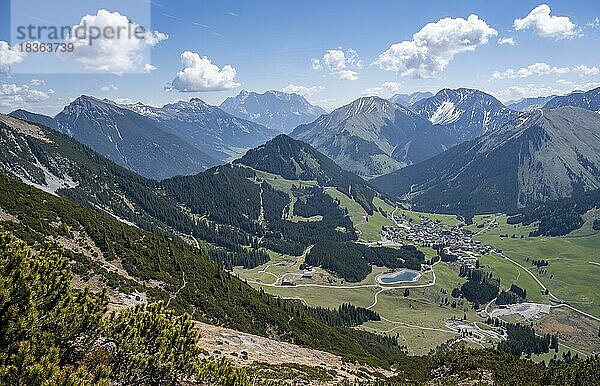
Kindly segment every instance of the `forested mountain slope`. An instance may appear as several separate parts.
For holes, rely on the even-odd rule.
[[[298,126],[289,136],[307,143],[333,160],[344,169],[365,177],[370,177],[387,173],[409,164],[418,162],[444,151],[446,140],[445,133],[433,126],[428,120],[405,108],[390,101],[377,97],[363,97],[320,117],[312,123]]]
[[[41,191],[0,174],[0,207],[3,213],[0,224],[36,249],[43,248],[44,242],[51,240],[64,247],[82,284],[109,288],[113,300],[131,293],[140,299],[163,300],[178,311],[187,311],[196,319],[311,347],[328,351],[354,360],[358,359],[383,365],[392,363],[403,356],[403,352],[393,339],[341,327],[332,327],[321,322],[319,312],[330,313],[325,310],[314,310],[290,301],[279,300],[255,290],[235,277],[225,272],[202,251],[178,240],[148,232],[125,224],[105,214],[87,209]],[[333,320],[330,315],[322,319]]]
[[[374,180],[373,184],[380,189],[396,197],[409,198],[417,209],[428,211],[466,214],[485,213],[501,211],[508,212],[537,203],[570,196],[600,187],[600,115],[594,112],[572,107],[566,107],[550,110],[538,110],[521,115],[504,126],[479,138],[459,145],[433,158]]]

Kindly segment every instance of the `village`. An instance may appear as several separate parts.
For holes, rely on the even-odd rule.
[[[433,220],[426,217],[420,217],[420,221],[417,222],[403,214],[400,215],[392,214],[392,218],[396,226],[383,226],[381,233],[380,245],[394,245],[411,244],[420,247],[426,247],[437,248],[441,246],[445,255],[456,256],[457,261],[466,264],[475,264],[475,262],[480,255],[489,253],[496,250],[493,246],[484,245],[479,241],[474,241],[470,232],[464,229],[460,226],[456,226],[449,228],[444,228],[443,224],[438,220]],[[491,220],[486,226],[491,230],[499,224],[494,220]]]

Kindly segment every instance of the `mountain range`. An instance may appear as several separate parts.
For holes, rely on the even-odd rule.
[[[117,163],[148,178],[162,179],[177,175],[190,175],[235,158],[241,155],[248,149],[263,143],[278,133],[258,124],[235,117],[196,98],[186,101],[181,101],[158,107],[148,106],[140,103],[124,105],[83,95],[72,102],[53,118],[20,110],[13,111],[11,115],[56,129],[87,145]]]
[[[206,152],[216,159],[223,163],[240,156],[248,149],[259,145],[278,134],[278,132],[256,123],[236,117],[227,113],[218,107],[210,105],[197,98],[193,98],[188,101],[180,101],[159,107],[150,106],[139,103],[126,105],[125,107],[155,121],[167,131],[183,139],[195,147]]]
[[[228,98],[219,105],[221,109],[233,115],[265,126],[282,133],[289,133],[299,125],[312,122],[321,115],[327,112],[320,107],[310,104],[303,96],[293,93],[288,93],[272,90],[262,93],[250,92],[246,90],[242,90],[237,96]]]
[[[258,245],[292,255],[300,255],[309,244],[322,240],[352,240],[357,238],[353,225],[339,205],[325,190],[333,188],[363,207],[367,215],[374,212],[373,198],[377,193],[360,178],[346,171],[308,145],[282,135],[251,151],[244,157],[235,163],[214,167],[195,175],[174,177],[158,181],[142,177],[111,161],[70,137],[47,127],[35,125],[10,116],[0,115],[0,172],[51,193],[96,210],[100,210],[124,222],[150,230],[177,236],[195,237],[208,242],[219,249],[216,259],[226,265],[255,266],[265,261],[266,255],[257,249]],[[317,215],[322,217],[322,221],[309,223],[297,220]],[[300,196],[305,206],[294,205]],[[305,216],[305,207],[310,207],[311,214]],[[311,189],[298,189],[303,185]]]
[[[546,108],[554,108],[566,106],[572,106],[594,111],[600,113],[600,87],[584,92],[574,92],[564,96],[557,96],[548,101],[544,106]]]
[[[475,351],[465,348],[448,352],[443,345],[434,357],[408,357],[398,338],[354,328],[366,322],[386,319],[373,310],[345,304],[338,309],[311,307],[298,301],[266,294],[260,278],[254,283],[260,291],[236,277],[238,268],[268,267],[272,252],[318,267],[334,279],[360,283],[377,267],[420,269],[426,256],[410,244],[397,249],[358,243],[357,216],[380,231],[383,224],[369,214],[395,206],[388,198],[402,200],[418,210],[471,216],[479,213],[510,212],[509,223],[540,224],[536,234],[563,235],[582,225],[584,213],[598,205],[600,182],[600,116],[594,109],[593,94],[560,101],[566,104],[583,103],[588,109],[569,106],[518,112],[504,108],[490,109],[489,98],[475,93],[446,92],[443,104],[453,103],[452,121],[433,124],[426,110],[442,99],[436,95],[407,108],[377,97],[362,98],[295,129],[293,135],[314,142],[316,146],[241,119],[194,99],[157,108],[139,104],[123,106],[110,101],[81,96],[54,118],[18,110],[10,116],[0,115],[0,223],[38,256],[48,241],[60,246],[63,267],[72,267],[76,288],[107,289],[111,305],[117,309],[159,300],[176,313],[188,312],[193,319],[285,342],[287,352],[295,349],[289,343],[333,353],[345,361],[359,361],[368,380],[373,367],[397,377],[389,383],[423,383],[434,378],[454,377],[456,372],[487,369],[500,384],[517,384],[525,378],[511,376],[518,365],[520,375],[536,374],[540,384],[553,383],[554,378],[529,361],[488,349]],[[228,155],[232,147],[222,148],[223,138],[247,144],[264,129],[265,139],[240,158],[224,165],[175,165],[209,169],[184,176],[164,164],[172,157],[203,156],[216,163],[215,155]],[[376,159],[403,168],[367,182],[347,169],[375,164]],[[482,135],[445,149],[459,139],[457,122],[467,114],[465,138],[481,129]],[[18,262],[16,243],[6,243],[5,232],[1,233],[6,257]],[[289,365],[325,380],[324,372],[295,364]],[[403,301],[412,304],[419,290],[405,288]],[[591,361],[578,361],[588,366],[579,372],[596,375]],[[205,139],[198,127],[218,133]],[[567,369],[564,364],[547,367],[551,371]],[[339,158],[343,168],[319,149]],[[143,168],[151,178],[137,174],[134,168]],[[138,166],[131,163],[128,157],[142,157]],[[358,265],[365,269],[362,275],[352,276]],[[226,128],[239,128],[244,134],[226,132]],[[139,150],[126,144],[140,140]],[[461,303],[457,310],[460,316],[468,303]],[[203,146],[208,147],[207,153],[193,153]],[[504,113],[508,122],[499,124]],[[444,310],[455,309],[446,302]],[[246,337],[255,346],[256,338]]]
[[[5,143],[11,144],[20,161],[11,166],[8,158],[4,163],[5,170],[53,193],[66,192],[133,223],[145,223],[157,220],[147,209],[132,204],[135,210],[128,210],[122,185],[106,184],[110,189],[96,197],[92,193],[95,188],[85,182],[91,175],[116,173],[128,181],[136,180],[136,187],[127,187],[133,191],[144,190],[147,195],[163,191],[162,204],[177,212],[195,197],[177,191],[195,179],[204,183],[221,183],[205,176],[218,173],[246,188],[259,200],[260,183],[264,178],[247,171],[239,172],[236,167],[243,166],[270,173],[288,180],[316,180],[321,187],[333,186],[357,202],[369,213],[373,211],[372,200],[376,193],[354,174],[369,178],[381,176],[373,181],[381,190],[395,197],[409,196],[418,207],[433,211],[466,211],[465,205],[447,200],[438,207],[444,193],[456,197],[474,192],[479,194],[477,210],[511,210],[589,190],[596,186],[596,159],[595,114],[587,115],[580,109],[560,108],[519,112],[507,108],[490,95],[471,89],[444,89],[433,96],[422,99],[407,108],[378,97],[364,97],[319,117],[313,122],[298,126],[289,137],[281,135],[274,139],[276,132],[261,125],[235,117],[196,98],[156,107],[141,104],[119,105],[112,101],[80,96],[54,118],[19,110],[10,114],[49,128],[45,136],[53,139],[32,144],[31,138],[4,132]],[[53,128],[86,145],[120,165],[150,180],[137,180],[115,166],[92,165],[78,173],[75,166],[83,159],[97,161],[97,156],[57,135]],[[575,105],[596,111],[600,88],[585,93],[579,92],[549,100],[546,106]],[[238,213],[228,219],[216,218],[214,223],[231,222],[234,217],[246,226],[245,232],[256,233],[254,227],[261,227],[258,217],[245,219]],[[197,173],[242,154],[249,148],[254,148],[230,167],[211,169],[206,175]],[[172,182],[156,183],[178,175],[190,175],[189,179],[175,179],[180,186],[170,195],[163,196]],[[560,164],[549,160],[549,151],[565,155]],[[4,121],[24,128],[26,123],[4,116]],[[166,218],[161,218],[157,226],[164,228],[173,227]],[[479,175],[477,186],[469,186],[463,178],[472,179]],[[214,211],[200,204],[204,215],[216,216]],[[489,159],[496,159],[501,168],[491,166]],[[502,170],[509,174],[494,176],[493,170]],[[502,193],[495,206],[490,197]],[[567,135],[568,128],[578,127],[574,135]],[[244,178],[253,178],[257,183],[249,185]],[[235,210],[261,211],[259,207]],[[521,155],[517,161],[510,151]],[[66,149],[77,154],[61,154]],[[534,135],[537,127],[543,134]],[[320,168],[327,171],[325,179]]]
[[[432,124],[441,126],[449,139],[448,147],[458,144],[494,130],[514,118],[518,113],[506,107],[494,97],[479,90],[463,88],[457,89],[442,89],[432,97],[423,99],[410,106],[411,110],[420,116],[429,120]]]
[[[58,130],[89,146],[118,164],[149,178],[161,179],[178,174],[194,174],[218,163],[216,159],[177,136],[168,132],[156,122],[107,100],[102,100],[84,95],[76,99],[53,118],[21,111],[12,112],[14,116],[22,117]]]
[[[445,135],[442,131],[410,110],[379,97],[362,97],[345,106],[341,107],[309,124],[299,126],[291,133],[292,137],[310,144],[316,149],[329,157],[345,169],[366,177],[384,174],[438,154],[444,150]]]
[[[374,186],[393,197],[409,199],[418,210],[469,215],[476,213],[508,212],[543,201],[561,198],[600,187],[600,115],[587,110],[571,107],[563,107],[522,113],[512,121],[475,139],[456,146],[441,154],[416,165],[408,167],[371,181]]]
[[[556,95],[551,95],[549,96],[545,96],[529,98],[524,98],[517,101],[513,101],[507,102],[507,107],[513,110],[519,111],[523,112],[541,108],[550,100],[556,97]]]
[[[432,97],[435,95],[430,92],[416,92],[409,94],[403,94],[397,93],[388,99],[393,102],[402,106],[407,107],[423,99]]]

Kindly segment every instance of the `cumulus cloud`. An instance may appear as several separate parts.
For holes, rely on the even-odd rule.
[[[7,72],[12,65],[19,63],[24,59],[25,53],[10,47],[10,45],[5,41],[0,41],[0,73]]]
[[[394,44],[379,56],[375,63],[383,70],[399,72],[402,76],[412,76],[418,78],[430,78],[444,70],[457,54],[465,52],[474,51],[478,46],[487,44],[491,37],[497,36],[497,31],[476,15],[470,14],[466,20],[462,18],[444,18],[434,23],[429,23],[414,35],[412,40],[404,41]]]
[[[119,90],[118,89],[118,87],[116,85],[112,84],[108,85],[106,85],[101,87],[100,90],[104,92],[115,91]]]
[[[350,70],[340,70],[337,74],[340,80],[348,80],[353,81],[358,79],[358,75],[356,71]]]
[[[572,68],[571,71],[580,75],[581,76],[591,76],[596,75],[600,73],[600,69],[597,66],[589,67],[585,65],[579,65],[577,66]]]
[[[315,94],[322,93],[326,89],[322,86],[316,86],[306,87],[306,86],[291,84],[291,83],[284,87],[280,90],[287,93],[292,93],[301,95],[308,99],[314,96]]]
[[[546,4],[541,4],[534,8],[528,15],[523,18],[514,20],[513,27],[517,30],[522,30],[532,28],[540,36],[546,38],[563,39],[578,36],[580,32],[576,25],[566,16],[557,16],[551,15],[551,8]]]
[[[332,74],[336,75],[339,79],[346,80],[358,80],[358,73],[354,70],[363,68],[363,66],[358,54],[355,50],[351,49],[344,51],[341,49],[332,49],[326,51],[324,55],[320,59],[316,58],[311,58],[311,68],[314,70],[319,70],[326,69]]]
[[[402,82],[384,82],[381,86],[373,87],[364,90],[360,95],[366,96],[370,96],[374,95],[379,96],[384,95],[388,95],[396,93],[402,89]]]
[[[497,40],[498,44],[503,45],[508,45],[512,46],[516,45],[516,43],[512,37],[508,37],[510,38],[501,38]]]
[[[530,98],[554,95],[564,95],[576,90],[586,91],[600,86],[600,83],[596,82],[592,82],[577,84],[570,81],[564,81],[558,80],[555,85],[551,85],[535,84],[531,83],[527,84],[515,85],[502,90],[489,90],[489,92],[501,100],[505,101],[518,100],[525,98]]]
[[[535,84],[524,84],[522,85],[516,85],[509,87],[506,89],[493,92],[493,96],[494,95],[501,100],[507,101],[511,100],[514,101],[519,100],[525,98],[532,98],[544,96],[555,95],[562,93],[560,89],[550,86],[539,85]]]
[[[47,83],[43,80],[37,79],[33,79],[28,83],[32,86],[36,87],[45,85]]]
[[[48,100],[53,91],[54,90],[43,91],[31,88],[29,85],[22,85],[3,83],[5,84],[0,84],[0,106],[13,108],[25,107],[31,104],[42,102]]]
[[[193,92],[214,91],[227,90],[239,87],[240,83],[235,82],[236,70],[231,65],[226,65],[221,68],[211,62],[209,58],[205,56],[201,57],[197,52],[186,51],[181,54],[182,70],[177,73],[169,88],[185,92]]]
[[[537,75],[559,74],[575,73],[581,76],[588,76],[597,75],[600,71],[597,67],[589,67],[585,65],[580,65],[573,67],[561,67],[551,66],[546,63],[535,63],[528,66],[517,69],[509,68],[502,72],[498,71],[494,72],[491,77],[492,80],[510,79],[525,78]]]
[[[129,98],[125,97],[121,97],[113,99],[114,102],[120,105],[131,105],[135,103],[135,101]]]
[[[155,46],[160,42],[167,39],[167,35],[158,31],[145,31],[140,38],[131,35],[126,31],[140,29],[143,27],[118,12],[110,12],[104,9],[99,9],[95,15],[87,15],[82,17],[78,25],[73,26],[73,32],[78,29],[91,31],[92,27],[104,31],[113,31],[112,36],[108,33],[102,35],[97,39],[90,42],[89,35],[85,38],[81,35],[75,34],[65,39],[65,43],[72,43],[74,47],[73,52],[61,53],[61,57],[72,60],[80,64],[88,71],[121,74],[128,72],[148,72],[156,68],[146,62],[148,58],[144,54],[145,50]],[[121,29],[119,36],[115,32]]]

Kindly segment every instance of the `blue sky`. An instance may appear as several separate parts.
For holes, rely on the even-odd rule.
[[[0,0],[0,111],[7,112],[20,107],[53,115],[80,94],[159,105],[175,100],[198,97],[212,104],[218,104],[227,97],[238,93],[243,88],[260,92],[271,89],[294,91],[304,94],[309,100],[328,109],[338,107],[363,95],[391,96],[394,92],[435,91],[445,87],[467,87],[483,89],[503,100],[565,92],[600,85],[600,22],[600,3],[596,1],[418,1],[168,1],[164,0],[94,1],[81,2],[28,0]],[[69,56],[59,58],[52,54],[18,55],[11,36],[16,23],[42,23],[40,19],[74,27],[86,13],[96,17],[99,9],[105,9],[107,21],[117,12],[148,29],[152,38],[132,50],[125,46],[109,46],[95,58],[96,52],[85,47]],[[185,51],[186,71],[181,56]],[[139,62],[127,61],[140,55]]]

